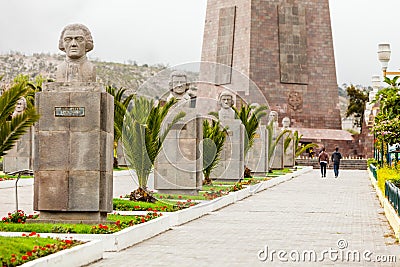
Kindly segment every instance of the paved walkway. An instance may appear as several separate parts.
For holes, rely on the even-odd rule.
[[[118,253],[105,253],[106,258],[90,266],[244,266],[355,266],[400,266],[400,245],[394,243],[394,238],[365,171],[341,171],[340,179],[334,179],[331,171],[326,179],[320,178],[319,172],[315,170],[311,172],[274,187],[201,218],[173,229]],[[358,263],[351,261],[341,261],[343,253],[356,250],[362,253],[366,250],[372,251],[371,258],[375,260],[375,256],[396,255],[398,264]],[[7,212],[15,209],[14,188],[0,189],[0,216],[4,216]],[[120,173],[115,177],[114,188],[114,197],[130,192],[134,183],[131,178]],[[30,214],[32,210],[32,186],[19,187],[20,207]],[[295,264],[291,258],[296,259],[298,252],[302,256],[306,250],[314,250],[319,260],[325,249],[325,260],[317,263],[302,262]],[[276,252],[271,262],[272,250],[282,250],[288,253],[280,256],[289,261],[284,263],[277,259]],[[258,260],[258,252],[265,249],[267,245],[269,258],[265,261]],[[341,251],[337,244],[338,240],[342,240],[341,245],[349,245]],[[328,251],[333,259],[339,257],[338,261],[330,261]],[[260,257],[266,257],[263,252]],[[336,249],[340,254],[335,254]]]
[[[361,253],[369,249],[372,253],[371,258],[375,259],[375,256],[396,255],[400,265],[400,245],[394,244],[394,238],[365,171],[341,171],[340,179],[334,179],[331,172],[326,179],[320,178],[319,171],[314,171],[284,183],[206,216],[173,229],[118,253],[107,253],[104,259],[90,266],[250,266],[302,266],[306,265],[321,266],[396,266],[396,264],[356,263],[341,260],[349,258],[341,254],[357,250]],[[339,261],[331,261],[326,251],[324,261],[315,263],[303,262],[295,264],[290,258],[296,259],[297,251],[301,256],[305,250],[315,250],[319,259],[324,250],[331,250],[332,259],[339,257]],[[285,250],[287,255],[280,254],[290,262],[283,263],[277,259],[276,253],[271,263],[271,250]],[[267,245],[270,256],[266,261],[260,261],[257,255],[260,250],[264,250]],[[348,247],[340,250],[338,246],[338,240],[342,240],[339,245]],[[260,254],[261,259],[266,254]],[[340,251],[337,255],[334,250]]]

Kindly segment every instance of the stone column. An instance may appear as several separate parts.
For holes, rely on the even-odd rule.
[[[211,178],[218,180],[224,180],[237,181],[243,178],[244,172],[244,134],[245,130],[243,125],[240,120],[236,119],[225,119],[221,121],[221,127],[228,127],[226,140],[223,149],[221,153],[221,159],[217,167],[211,173]]]
[[[30,169],[30,171],[33,167],[32,150],[32,145],[33,139],[32,137],[33,133],[31,127],[26,134],[25,134],[18,140],[13,148],[7,152],[7,154],[3,156],[3,171],[6,173],[14,172],[19,170]]]
[[[260,125],[255,136],[253,146],[249,150],[247,155],[246,166],[256,175],[265,175],[268,171],[268,160],[269,162],[268,155],[268,133],[265,125]]]
[[[34,169],[35,173],[34,194],[34,210],[40,211],[40,219],[48,221],[89,222],[98,222],[106,220],[107,212],[112,212],[113,174],[113,114],[114,110],[113,97],[106,93],[102,85],[94,82],[54,82],[43,85],[43,92],[36,93],[35,105],[41,117],[35,128]]]
[[[156,159],[154,170],[154,184],[155,188],[159,193],[174,194],[190,194],[197,195],[202,186],[203,175],[202,170],[202,160],[200,152],[200,146],[203,138],[202,125],[203,119],[198,115],[191,113],[189,108],[185,108],[186,116],[182,121],[175,124],[170,131],[164,141],[162,150]],[[174,117],[172,114],[170,118]]]

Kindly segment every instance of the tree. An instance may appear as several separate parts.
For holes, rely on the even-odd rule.
[[[33,105],[28,102],[28,106],[26,110],[21,114],[15,116],[8,120],[10,116],[14,110],[18,100],[22,97],[26,96],[30,89],[25,85],[27,84],[20,82],[22,83],[16,83],[9,89],[4,92],[0,97],[0,156],[5,155],[7,151],[11,149],[19,138],[28,131],[29,127],[30,127],[40,118],[36,111]]]
[[[151,196],[147,189],[147,183],[149,175],[152,170],[156,158],[162,148],[162,144],[173,125],[186,115],[184,112],[179,112],[172,120],[164,130],[162,130],[162,124],[170,109],[177,101],[174,97],[163,106],[159,103],[154,106],[154,101],[143,97],[134,97],[132,109],[126,113],[122,135],[122,141],[124,146],[126,158],[130,165],[136,172],[138,179],[139,187],[131,193],[131,199],[139,201],[154,202],[155,198]]]
[[[117,151],[118,143],[121,138],[123,129],[124,119],[128,106],[130,102],[133,98],[135,94],[128,95],[124,100],[123,97],[127,89],[120,88],[118,89],[112,86],[108,85],[106,88],[107,93],[111,94],[114,98],[114,163],[114,167],[118,167],[118,162]]]
[[[362,90],[357,88],[353,85],[350,85],[346,90],[347,94],[349,97],[349,105],[348,105],[346,113],[346,117],[352,116],[353,114],[356,119],[354,123],[355,127],[361,127],[364,119],[364,114],[366,102],[368,101],[368,92]]]
[[[373,131],[378,142],[377,141],[376,145],[380,145],[384,143],[389,144],[393,144],[400,143],[400,92],[397,81],[399,77],[398,75],[392,79],[385,77],[384,81],[390,86],[379,91],[375,98],[374,103],[379,102],[379,111],[375,118],[375,122],[373,127]]]
[[[236,115],[241,121],[244,126],[246,131],[244,143],[244,156],[246,157],[247,153],[254,143],[254,139],[258,128],[260,123],[261,118],[268,114],[264,111],[269,108],[266,106],[259,106],[257,107],[243,104],[240,110],[239,110],[234,107],[231,107],[235,110]]]
[[[211,125],[208,120],[204,120],[203,123],[203,168],[204,180],[203,184],[212,184],[210,177],[211,172],[217,167],[220,161],[220,157],[226,138],[226,128],[221,128],[219,121],[212,120]]]

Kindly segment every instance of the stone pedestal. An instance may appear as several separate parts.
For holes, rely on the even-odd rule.
[[[30,128],[26,134],[25,134],[18,140],[13,148],[7,152],[7,154],[3,156],[3,170],[5,173],[14,172],[19,170],[30,169],[30,171],[33,167],[32,153],[33,135],[32,128]]]
[[[117,148],[117,152],[118,166],[122,166],[124,167],[128,166],[127,162],[126,161],[123,149],[122,142],[120,141],[119,140]]]
[[[202,119],[197,115],[191,115],[185,108],[186,116],[182,121],[175,124],[168,134],[163,144],[163,147],[155,161],[154,172],[154,187],[159,193],[174,194],[190,194],[197,195],[202,186],[203,175],[202,170],[202,160],[200,152],[200,146],[203,138],[202,129]]]
[[[295,163],[295,152],[294,141],[292,140],[289,144],[289,145],[285,152],[284,151],[283,159],[283,163],[284,167],[294,167]],[[292,137],[293,139],[293,135],[292,133],[287,133],[283,138],[284,141],[287,137]]]
[[[45,84],[42,92],[36,94],[35,105],[41,117],[35,126],[34,145],[34,169],[35,173],[34,194],[34,210],[40,211],[40,219],[51,221],[95,222],[104,221],[108,212],[112,212],[113,174],[113,97],[107,93],[99,83],[62,83],[56,82]]]
[[[283,160],[284,156],[284,137],[282,137],[277,144],[275,148],[275,152],[274,152],[271,160],[272,160],[271,170],[272,169],[282,169],[284,168],[284,164]],[[276,138],[275,136],[273,143],[274,141],[275,143]]]
[[[211,179],[215,180],[222,180],[237,181],[243,178],[244,174],[244,134],[245,130],[243,125],[240,120],[234,119],[226,120],[221,120],[221,127],[228,127],[228,134],[221,155],[221,159],[218,166],[211,173]]]
[[[260,175],[264,176],[268,171],[268,160],[269,162],[268,155],[268,133],[265,125],[260,125],[256,133],[253,146],[250,148],[247,154],[246,166],[251,170],[254,175]]]

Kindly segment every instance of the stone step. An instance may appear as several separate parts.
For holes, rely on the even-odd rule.
[[[363,159],[342,159],[340,165],[340,169],[353,170],[366,170],[367,168],[367,160]],[[296,159],[296,165],[303,166],[313,166],[314,169],[318,169],[321,167],[320,166],[317,159]],[[332,163],[327,167],[330,169],[334,168]]]

